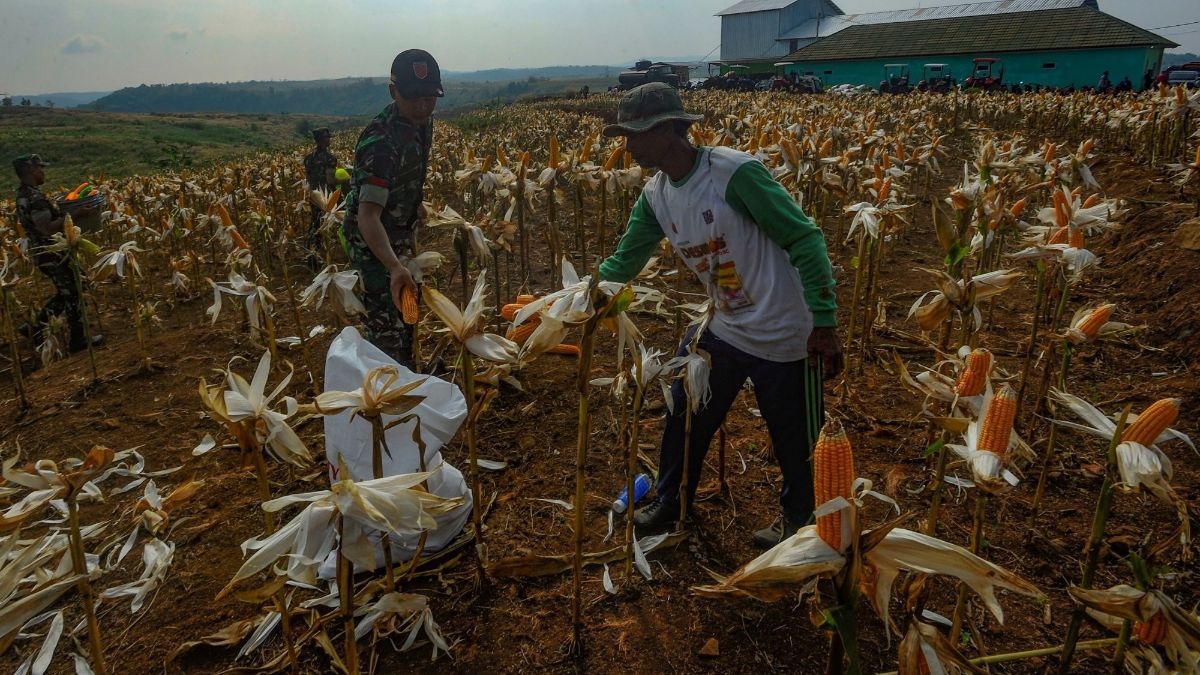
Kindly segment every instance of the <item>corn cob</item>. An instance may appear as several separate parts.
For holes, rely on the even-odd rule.
[[[841,424],[831,418],[822,430],[813,452],[815,503],[818,507],[837,497],[851,499],[851,488],[855,477],[852,450],[849,440]],[[816,519],[818,535],[832,548],[841,552],[845,543],[842,539],[842,510],[821,516]]]
[[[236,229],[229,229],[229,233],[237,248],[247,250],[250,248],[248,244]]]
[[[1023,198],[1013,204],[1010,210],[1011,215],[1016,218],[1020,218],[1024,213],[1027,203],[1027,199]]]
[[[339,188],[333,191],[326,202],[324,211],[328,212],[333,212],[339,201],[341,196],[341,189]]]
[[[1093,193],[1083,202],[1082,208],[1089,208],[1099,203],[1101,199],[1101,195],[1098,193]]]
[[[576,345],[563,343],[552,347],[545,352],[547,353],[569,355],[578,357],[581,353],[580,348]]]
[[[401,292],[401,308],[402,318],[405,324],[414,325],[418,322],[419,317],[417,300],[415,291],[412,286],[404,286]]]
[[[1179,416],[1181,400],[1176,398],[1160,399],[1149,406],[1135,421],[1125,428],[1121,438],[1121,442],[1132,442],[1147,446],[1152,445],[1155,441]]]
[[[1059,227],[1052,232],[1046,243],[1049,245],[1067,243],[1068,232],[1069,228],[1067,227]]]
[[[1114,306],[1112,303],[1107,303],[1091,310],[1077,325],[1076,329],[1086,337],[1089,341],[1095,338],[1099,331],[1108,321],[1111,316]]]
[[[820,157],[825,157],[830,156],[833,146],[833,138],[831,137],[825,140],[821,145],[818,153]]]
[[[1043,163],[1048,164],[1052,162],[1057,150],[1057,146],[1053,143],[1047,142],[1045,152],[1043,159]]]
[[[228,212],[223,205],[217,204],[216,208],[221,221],[223,225],[228,228],[233,226],[231,218]]]
[[[988,376],[992,363],[992,355],[987,349],[977,348],[968,355],[965,367],[958,379],[955,386],[955,393],[960,396],[976,396],[984,392]]]
[[[539,322],[535,320],[531,319],[514,328],[510,327],[506,333],[506,337],[510,340],[518,344],[523,344],[537,328]]]
[[[1166,636],[1166,620],[1163,613],[1160,609],[1148,621],[1142,622],[1135,622],[1134,631],[1139,641],[1144,644],[1153,646],[1161,644],[1164,640]]]
[[[1068,228],[1068,239],[1070,247],[1080,249],[1085,248],[1085,242],[1083,228]]]
[[[1016,392],[1006,383],[993,398],[981,425],[977,450],[990,452],[998,456],[1003,457],[1007,450],[1016,414]]]
[[[549,164],[550,168],[557,168],[559,163],[559,144],[556,135],[551,134],[549,142]]]

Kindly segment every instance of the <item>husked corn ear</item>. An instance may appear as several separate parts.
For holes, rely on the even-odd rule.
[[[578,357],[581,353],[580,348],[576,345],[563,343],[552,347],[546,351],[546,353],[566,355],[574,356]]]
[[[1113,312],[1114,304],[1107,303],[1090,311],[1077,325],[1076,329],[1090,340],[1094,339],[1102,327],[1107,323]]]
[[[325,212],[333,212],[339,202],[341,195],[341,189],[339,188],[333,191],[329,197],[325,205]]]
[[[982,423],[978,443],[978,450],[990,452],[999,456],[1003,456],[1007,450],[1016,414],[1016,393],[1011,386],[1005,384],[994,396]]]
[[[966,362],[966,366],[956,382],[955,389],[956,394],[960,396],[976,396],[984,392],[992,363],[992,355],[987,349],[977,348],[968,355]]]
[[[819,506],[837,497],[851,499],[851,488],[855,477],[852,448],[843,427],[838,421],[830,419],[823,428],[813,451],[815,505]],[[819,536],[833,549],[840,551],[847,542],[842,542],[842,510],[818,517],[816,521]]]
[[[1099,193],[1093,193],[1083,202],[1082,208],[1089,208],[1096,205],[1100,202],[1101,196]]]
[[[510,327],[506,333],[506,337],[510,340],[518,344],[523,344],[537,328],[539,321],[529,320],[514,328]]]
[[[1067,243],[1069,227],[1057,227],[1051,234],[1046,243],[1049,245]]]
[[[1158,400],[1152,404],[1130,424],[1124,430],[1121,437],[1121,442],[1132,442],[1147,446],[1152,445],[1155,441],[1179,416],[1181,400],[1176,398]]]
[[[1085,248],[1085,240],[1082,228],[1068,228],[1068,242],[1071,247],[1081,249]]]
[[[229,233],[237,248],[247,250],[250,248],[248,244],[236,229],[230,229]]]
[[[401,292],[401,309],[402,319],[405,324],[414,325],[418,322],[419,317],[416,293],[412,286],[405,286]]]
[[[1166,619],[1161,610],[1158,610],[1147,622],[1135,622],[1134,631],[1139,641],[1144,644],[1153,646],[1161,644],[1165,640],[1166,634]]]

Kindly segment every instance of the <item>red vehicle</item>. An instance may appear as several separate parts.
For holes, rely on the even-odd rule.
[[[997,58],[973,58],[974,66],[973,74],[962,83],[967,88],[980,88],[988,91],[1002,87],[1004,71],[1003,66]]]

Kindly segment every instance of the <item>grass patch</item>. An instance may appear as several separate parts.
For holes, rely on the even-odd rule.
[[[307,115],[219,114],[149,114],[111,113],[77,110],[14,107],[0,110],[0,156],[6,167],[0,185],[0,198],[12,199],[18,183],[10,161],[23,153],[36,152],[53,165],[46,170],[48,192],[67,190],[89,178],[118,177],[209,165],[263,150],[307,145],[311,141],[307,130],[325,125],[336,129],[359,128],[365,122],[352,118]]]

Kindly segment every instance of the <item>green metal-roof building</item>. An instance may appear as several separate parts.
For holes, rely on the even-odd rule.
[[[968,4],[846,15],[829,0],[744,0],[720,13],[722,24],[721,66],[744,64],[759,71],[767,61],[783,72],[819,76],[827,86],[841,84],[879,86],[888,64],[907,65],[913,86],[922,78],[925,64],[943,64],[960,83],[974,72],[976,58],[995,58],[994,70],[1003,70],[1003,83],[1064,87],[1096,86],[1105,70],[1114,86],[1127,76],[1136,90],[1142,88],[1146,71],[1159,72],[1164,49],[1177,46],[1174,42],[1100,11],[1098,0],[997,0]]]

